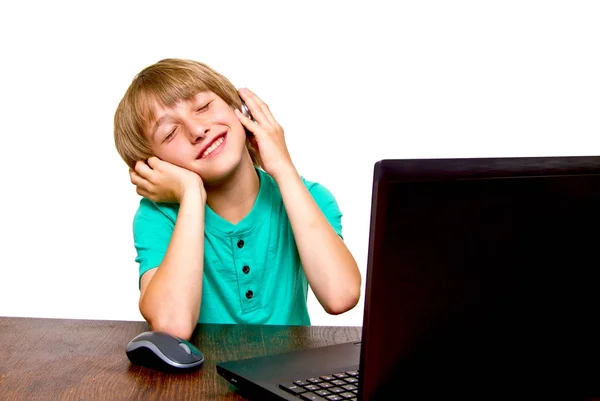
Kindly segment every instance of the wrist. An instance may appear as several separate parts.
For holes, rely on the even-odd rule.
[[[180,203],[186,201],[205,202],[206,196],[203,196],[204,191],[200,183],[195,185],[190,185],[184,186],[181,192],[180,199],[179,198]]]
[[[294,165],[290,163],[291,164],[284,165],[277,169],[272,172],[271,175],[274,179],[278,185],[279,185],[288,181],[291,179],[300,177]]]

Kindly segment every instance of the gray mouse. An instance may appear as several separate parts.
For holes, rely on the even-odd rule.
[[[194,345],[185,340],[160,331],[147,331],[138,335],[130,341],[126,348],[126,353],[131,363],[153,369],[167,372],[188,371],[200,368],[204,362],[204,356]]]

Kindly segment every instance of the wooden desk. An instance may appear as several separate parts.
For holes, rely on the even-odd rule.
[[[199,325],[191,340],[205,355],[206,360],[200,371],[184,374],[169,374],[131,365],[125,353],[125,348],[129,341],[138,334],[150,328],[144,322],[75,320],[0,317],[0,400],[184,400],[188,399],[215,400],[245,400],[215,371],[217,362],[306,348],[360,340],[361,327],[327,327],[321,326],[305,327],[233,325]]]

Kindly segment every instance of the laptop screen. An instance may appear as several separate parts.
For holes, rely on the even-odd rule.
[[[600,214],[600,157],[560,157],[552,158],[453,159],[431,160],[384,160],[375,165],[361,364],[361,399],[384,399],[391,391],[408,400],[440,395],[499,396],[522,394],[536,395],[565,393],[572,397],[586,397],[597,390],[600,331],[595,327],[600,305],[598,273]],[[489,389],[483,393],[476,389],[480,387]]]

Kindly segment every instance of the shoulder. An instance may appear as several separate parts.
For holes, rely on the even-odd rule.
[[[326,187],[320,183],[308,180],[301,176],[301,178],[305,186],[318,204],[325,204],[332,203],[337,206],[337,202],[332,192]]]
[[[309,180],[300,175],[301,180],[308,191],[321,211],[332,226],[337,234],[342,238],[342,225],[341,223],[342,213],[336,200],[332,192],[323,185],[317,182]],[[272,200],[272,206],[279,202],[282,210],[284,207],[279,189],[273,178],[265,172],[260,169],[261,179],[264,179],[270,189]]]
[[[157,203],[145,198],[141,198],[140,202],[133,219],[134,230],[143,229],[148,226],[163,225],[165,224],[170,225],[174,225],[176,220],[179,207],[177,204],[171,204]]]
[[[303,177],[301,177],[304,184],[313,198],[315,202],[331,225],[335,232],[343,239],[342,230],[342,225],[341,221],[342,217],[342,213],[336,200],[332,192],[322,184],[308,180]]]
[[[304,185],[315,200],[320,206],[333,203],[337,206],[337,203],[333,194],[330,190],[323,185],[317,182],[306,179],[303,175],[299,175]],[[273,177],[263,170],[262,169],[258,169],[261,179],[265,181],[266,185],[269,189],[271,196],[281,197],[279,188]]]

